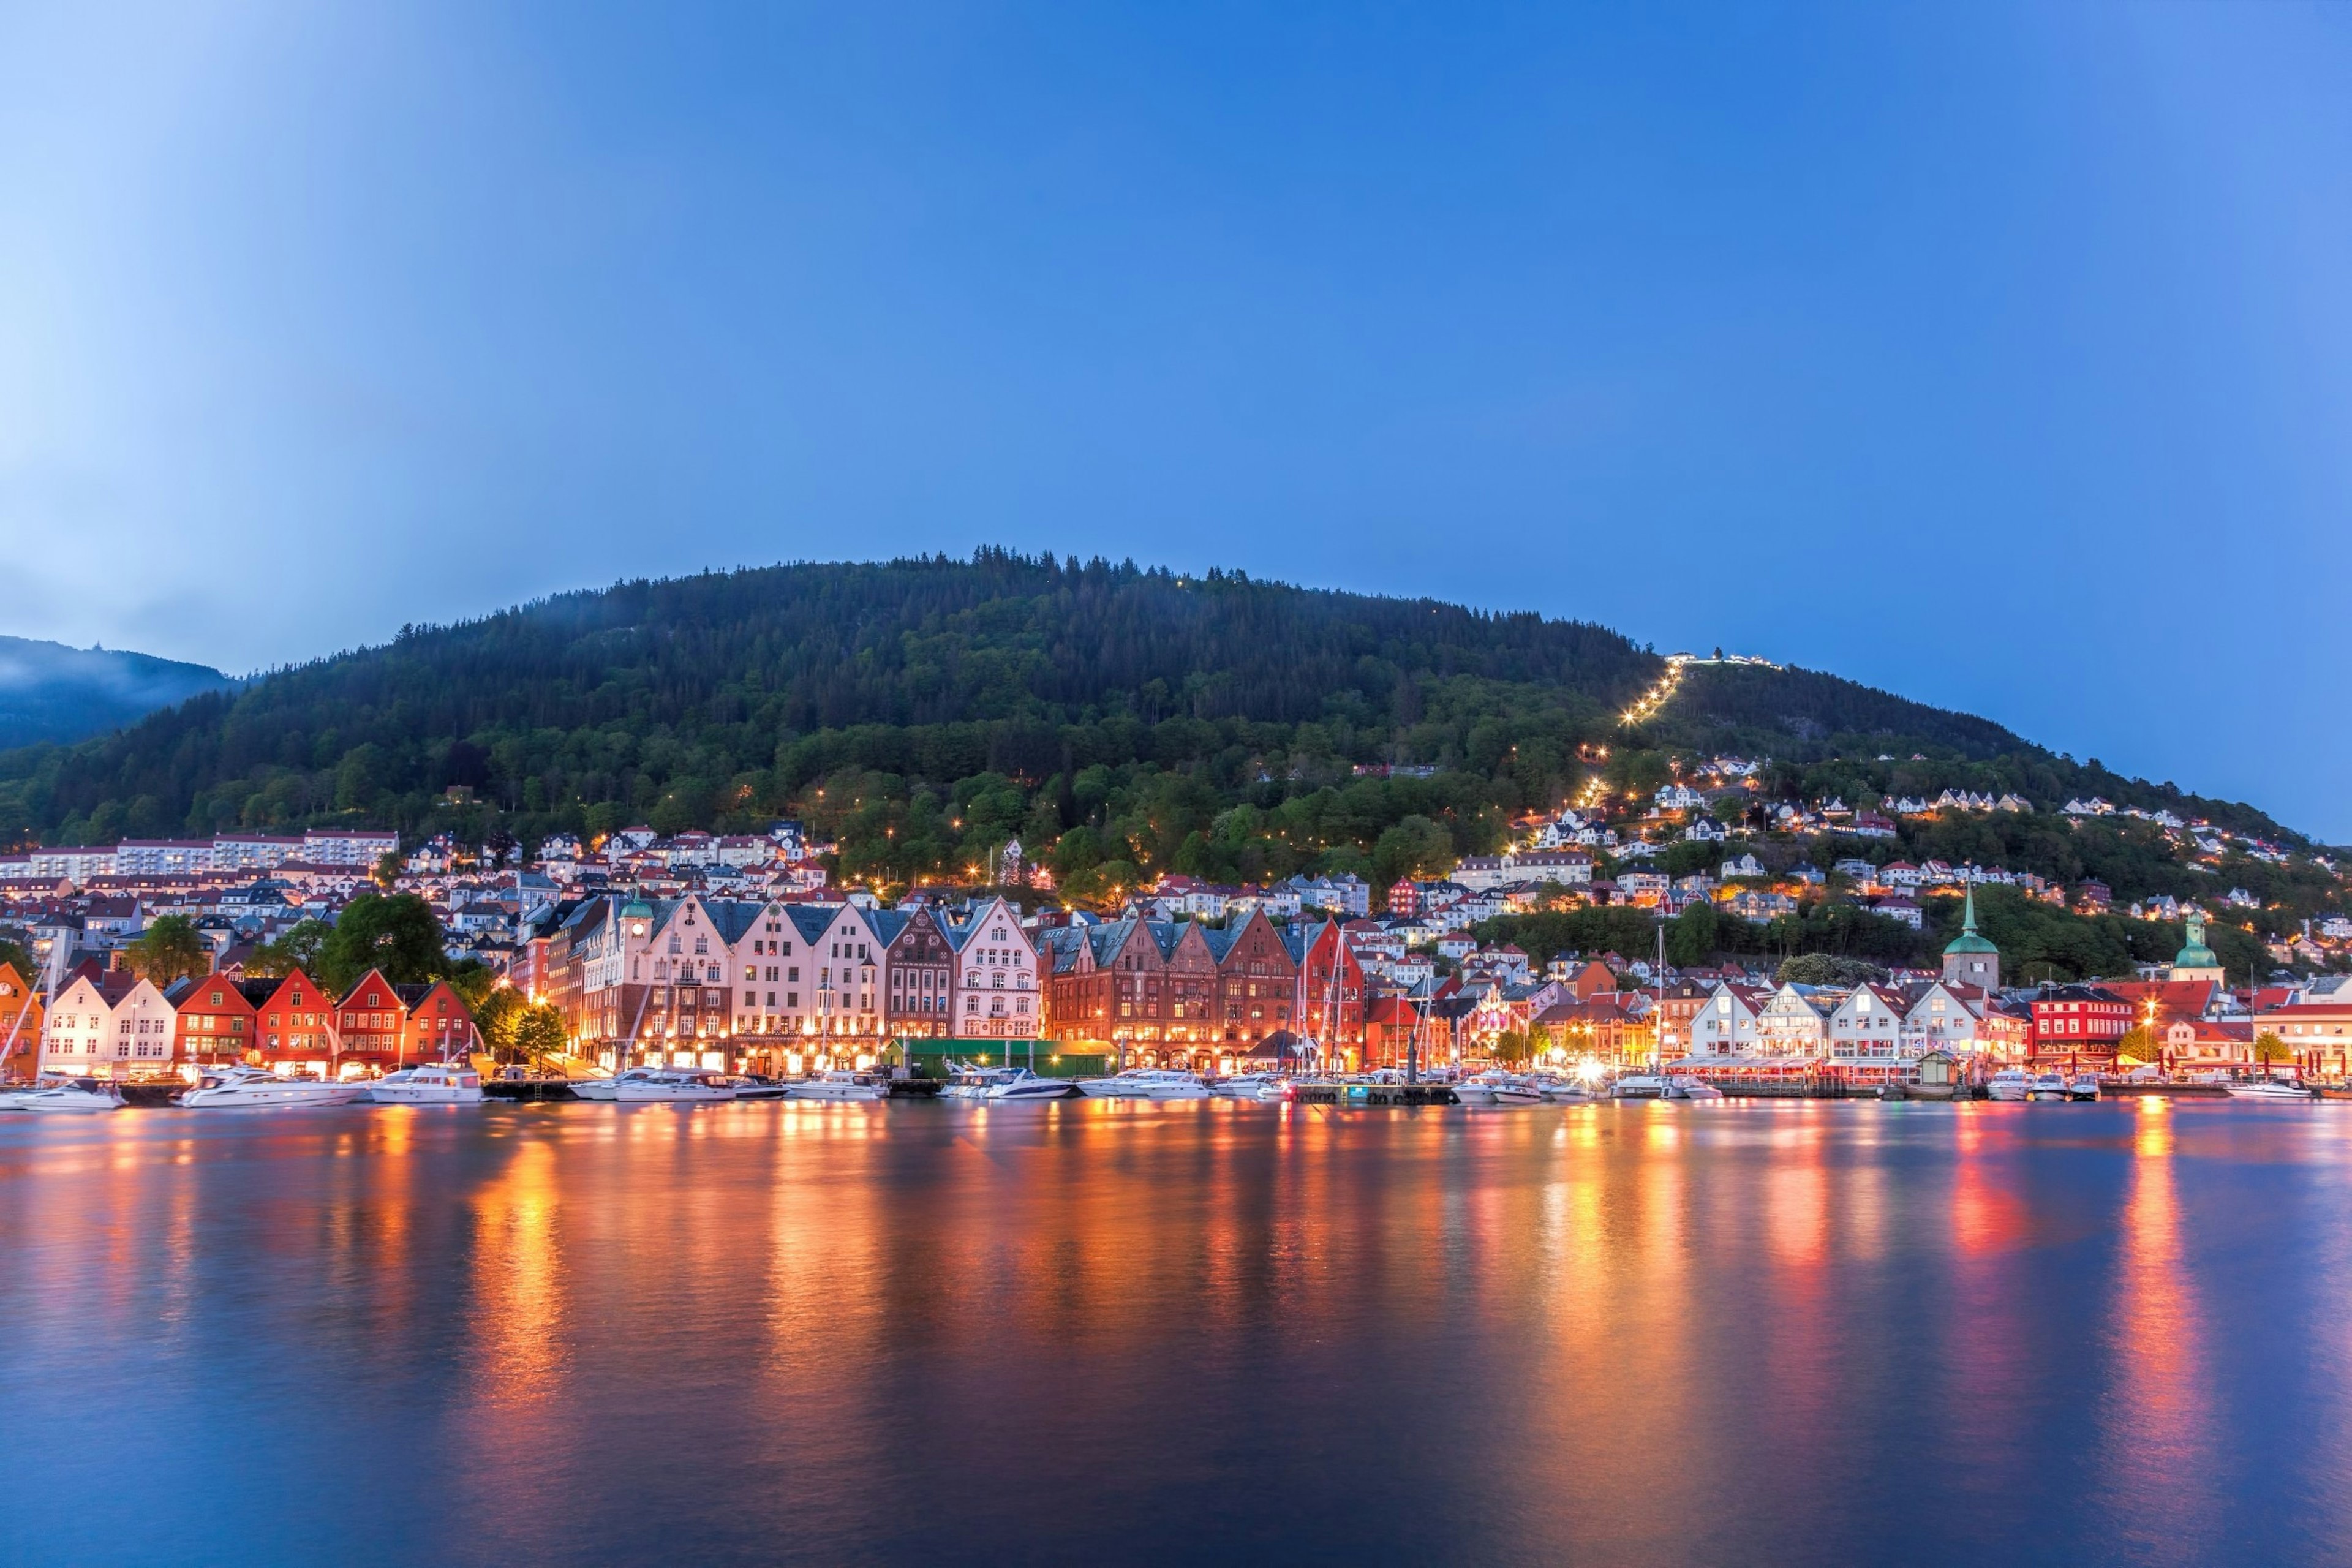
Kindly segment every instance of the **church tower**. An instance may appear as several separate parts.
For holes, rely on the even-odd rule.
[[[2178,953],[2169,973],[2169,979],[2175,982],[2209,981],[2218,988],[2224,985],[2224,971],[2221,959],[2205,942],[2206,917],[2202,910],[2192,907],[2186,914],[2186,944]]]
[[[1973,900],[1973,885],[1967,889],[1962,932],[1944,950],[1943,977],[1947,982],[1964,983],[1990,992],[1999,988],[1999,953],[1995,945],[1978,932]]]

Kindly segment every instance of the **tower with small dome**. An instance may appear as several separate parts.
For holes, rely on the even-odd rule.
[[[1996,946],[1978,931],[1973,898],[1973,885],[1967,889],[1962,932],[1943,950],[1943,980],[1975,985],[1989,993],[1999,989],[1999,953]]]
[[[2217,954],[2206,942],[2206,915],[2201,909],[2191,908],[2186,914],[2186,943],[2177,955],[2168,976],[2173,982],[2210,982],[2219,988],[2224,984],[2224,968]]]

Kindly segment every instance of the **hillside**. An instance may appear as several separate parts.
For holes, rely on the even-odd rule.
[[[226,690],[234,684],[217,669],[130,652],[75,648],[56,643],[0,636],[0,747],[20,747],[35,742],[71,742],[109,731],[203,692]]]
[[[2078,792],[2229,822],[2300,844],[2250,808],[2203,801],[2053,755],[1985,721],[1926,707],[1818,673],[1746,667],[1694,668],[1665,712],[1629,731],[1618,714],[1664,671],[1664,660],[1598,626],[1261,582],[982,550],[972,559],[778,566],[569,594],[459,626],[407,628],[392,645],[339,656],[190,701],[101,739],[0,753],[0,837],[62,843],[344,822],[530,840],[560,829],[593,835],[629,824],[744,829],[794,814],[840,841],[842,872],[898,882],[964,868],[1012,834],[1081,889],[1172,868],[1231,880],[1318,868],[1390,878],[1500,845],[1512,818],[1596,787],[1635,797],[1727,748],[1766,760],[1765,799],[2001,788],[2052,807]],[[2194,888],[2189,873],[2117,827],[2079,831],[2046,816],[1923,827],[2056,879],[2109,868],[2118,897]]]

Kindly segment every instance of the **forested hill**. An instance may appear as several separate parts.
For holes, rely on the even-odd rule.
[[[1654,678],[1660,661],[1603,627],[1438,604],[1293,588],[1215,571],[1203,577],[986,550],[972,559],[783,566],[573,593],[461,626],[406,629],[394,643],[276,673],[233,696],[195,701],[90,745],[0,756],[0,830],[89,839],[308,821],[349,813],[414,827],[457,785],[509,812],[551,818],[663,814],[684,822],[774,813],[803,783],[793,743],[847,731],[845,754],[945,784],[990,769],[1041,778],[1066,765],[1154,760],[1172,768],[1237,748],[1346,757],[1462,745],[1476,720],[1509,709],[1547,715],[1554,731],[1587,727]]]
[[[629,826],[751,829],[780,815],[805,816],[843,842],[844,869],[900,879],[955,868],[1013,832],[1066,872],[1178,868],[1232,878],[1318,866],[1387,873],[1498,843],[1508,819],[1600,783],[1622,794],[1654,789],[1684,760],[1731,746],[1775,760],[1774,791],[1903,791],[2019,781],[2046,807],[2088,781],[2116,799],[2236,811],[2066,763],[1995,726],[1809,672],[1699,668],[1656,722],[1627,731],[1618,713],[1664,672],[1664,661],[1601,626],[1432,603],[1305,589],[1213,571],[1203,576],[983,549],[971,559],[780,566],[573,593],[459,626],[408,628],[391,645],[331,658],[191,701],[100,740],[0,752],[0,840],[80,842],[344,822],[522,838]]]

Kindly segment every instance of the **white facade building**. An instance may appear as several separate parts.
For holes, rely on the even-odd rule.
[[[956,955],[955,990],[950,1022],[955,1037],[1041,1038],[1045,1025],[1043,991],[1039,984],[1037,952],[1019,921],[1018,912],[1000,896],[976,907],[968,921],[945,927]]]

